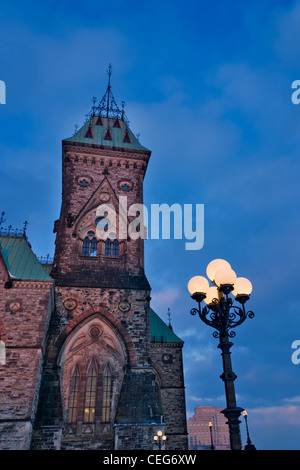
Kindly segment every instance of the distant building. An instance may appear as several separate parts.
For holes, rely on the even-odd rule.
[[[187,423],[188,435],[188,444],[190,450],[210,450],[211,446],[211,439],[209,425],[210,421],[212,424],[212,437],[215,450],[230,450],[230,443],[229,430],[225,416],[220,412],[224,409],[210,406],[197,406],[194,410],[194,415],[188,419]]]

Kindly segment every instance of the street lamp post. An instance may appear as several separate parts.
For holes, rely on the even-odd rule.
[[[246,444],[244,449],[247,450],[256,450],[255,446],[253,444],[250,438],[247,419],[247,413],[245,409],[243,412],[243,415],[245,420],[247,436],[247,444]]]
[[[162,444],[166,441],[167,437],[164,435],[163,435],[162,431],[159,430],[155,436],[154,435],[153,439],[158,445],[159,450],[163,449],[162,448]]]
[[[213,441],[212,428],[212,424],[210,421],[208,425],[209,426],[210,434],[211,446],[211,450],[212,450],[216,449],[214,447]]]
[[[209,282],[204,276],[196,276],[191,279],[188,284],[188,289],[192,297],[198,304],[198,308],[193,308],[190,313],[195,316],[197,313],[202,321],[216,330],[212,335],[220,340],[218,347],[221,351],[223,366],[223,372],[220,377],[224,381],[226,398],[226,408],[221,412],[226,416],[229,429],[231,450],[241,450],[241,439],[239,423],[239,418],[243,408],[237,407],[234,382],[237,377],[232,368],[230,349],[234,344],[229,340],[234,337],[236,333],[232,329],[243,323],[247,317],[253,318],[254,314],[252,311],[246,312],[245,308],[245,304],[249,299],[252,289],[252,284],[248,279],[241,277],[237,278],[236,273],[232,270],[230,264],[226,261],[221,259],[217,259],[208,264],[206,272],[208,277],[212,282],[213,286],[209,287]],[[229,295],[233,295],[239,304],[234,304],[234,300]],[[206,305],[204,308],[200,307],[203,300]]]

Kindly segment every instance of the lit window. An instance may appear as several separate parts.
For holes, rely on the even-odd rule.
[[[83,421],[86,423],[93,423],[95,419],[96,394],[97,376],[94,360],[89,369],[87,377],[85,397],[84,408],[84,417]]]
[[[69,398],[69,406],[68,421],[69,423],[73,423],[77,421],[78,405],[79,382],[79,371],[78,366],[76,366],[73,373],[71,377],[70,385]]]
[[[111,370],[109,365],[108,364],[104,371],[103,382],[103,389],[102,410],[102,422],[109,422],[110,420],[111,401],[112,391],[112,377]]]

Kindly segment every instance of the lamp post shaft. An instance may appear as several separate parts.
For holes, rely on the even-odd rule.
[[[237,407],[234,381],[237,377],[232,368],[230,347],[231,348],[233,344],[230,340],[229,342],[228,334],[222,335],[221,333],[218,348],[220,348],[222,352],[223,370],[223,374],[219,377],[224,381],[226,398],[226,404],[227,408],[222,411],[227,419],[227,423],[229,427],[231,450],[241,450],[241,442],[240,425],[239,417],[244,408]]]

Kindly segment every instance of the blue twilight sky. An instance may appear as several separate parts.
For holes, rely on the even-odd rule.
[[[145,204],[162,203],[205,204],[205,245],[200,251],[185,251],[185,240],[146,240],[145,245],[146,272],[152,287],[152,306],[167,322],[167,308],[171,308],[173,329],[185,341],[184,358],[187,412],[189,417],[197,405],[225,406],[224,387],[219,377],[222,371],[221,356],[211,330],[188,312],[194,305],[185,287],[191,276],[205,273],[206,265],[214,258],[226,258],[239,276],[249,277],[254,287],[249,306],[257,315],[238,328],[232,351],[233,368],[238,376],[236,383],[238,405],[247,409],[252,440],[259,449],[300,449],[300,367],[291,362],[292,342],[300,338],[300,311],[296,296],[299,292],[299,255],[300,107],[291,103],[292,82],[300,78],[300,1],[279,0],[225,1],[166,0],[59,2],[61,1],[2,2],[0,14],[0,80],[4,80],[7,88],[6,105],[0,105],[1,209],[6,211],[6,223],[20,228],[25,220],[29,222],[28,233],[34,252],[39,255],[54,254],[53,221],[59,217],[61,198],[61,140],[72,135],[75,124],[82,125],[93,96],[101,98],[106,88],[108,62],[113,64],[112,86],[115,98],[119,103],[124,99],[132,132],[140,134],[140,142],[153,151],[145,180]]]

